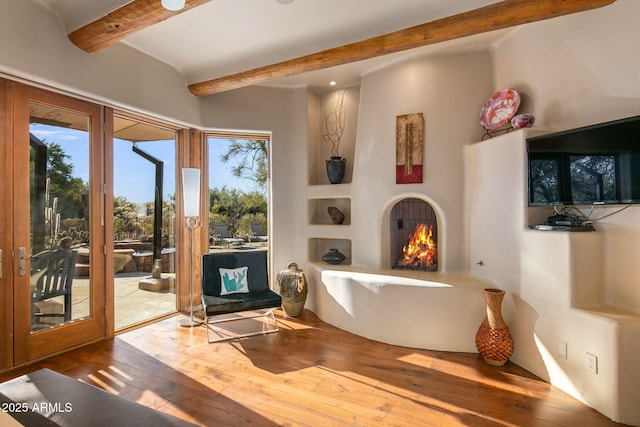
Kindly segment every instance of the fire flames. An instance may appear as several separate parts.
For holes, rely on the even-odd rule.
[[[398,262],[398,266],[405,268],[422,269],[433,271],[437,270],[437,253],[436,244],[433,238],[433,227],[430,225],[427,232],[427,226],[421,223],[417,228],[415,233],[411,236],[409,242],[403,249],[403,253],[402,257]]]

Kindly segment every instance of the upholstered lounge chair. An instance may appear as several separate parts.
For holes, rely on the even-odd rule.
[[[207,339],[209,343],[274,332],[278,332],[278,325],[273,312],[276,308],[281,306],[281,296],[269,289],[266,251],[249,252],[213,253],[202,255],[202,302],[205,315],[205,326],[207,330]],[[260,330],[214,337],[210,337],[213,332],[212,325],[258,318],[263,318]],[[253,312],[250,314],[239,315],[241,312]]]

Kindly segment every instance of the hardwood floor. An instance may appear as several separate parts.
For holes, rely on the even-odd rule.
[[[281,311],[276,311],[281,328],[279,333],[214,344],[206,344],[204,327],[181,328],[176,317],[120,334],[113,340],[84,347],[0,376],[0,382],[40,368],[46,367],[119,395],[203,426],[273,425],[302,426],[605,426],[619,425],[510,362],[502,368],[486,365],[477,354],[436,352],[392,346],[362,338],[333,327],[319,320],[312,312],[306,311],[298,318],[285,318]]]

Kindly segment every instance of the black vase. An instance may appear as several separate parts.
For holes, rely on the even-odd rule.
[[[326,165],[327,175],[331,184],[337,184],[341,183],[344,177],[346,161],[347,160],[339,156],[332,156],[330,159],[326,160]]]
[[[339,264],[345,260],[346,256],[340,252],[337,248],[331,248],[327,253],[322,256],[322,260],[327,263],[330,264],[335,265]]]

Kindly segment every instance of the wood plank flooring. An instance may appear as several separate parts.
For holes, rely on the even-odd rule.
[[[203,426],[482,426],[610,426],[619,425],[510,362],[502,368],[486,365],[477,354],[426,351],[388,345],[366,339],[335,328],[319,320],[312,312],[306,311],[298,318],[285,318],[281,311],[275,311],[281,327],[278,333],[207,345],[204,327],[182,328],[175,317],[120,334],[113,340],[87,346],[0,376],[0,382],[40,368],[46,367],[119,395]]]

